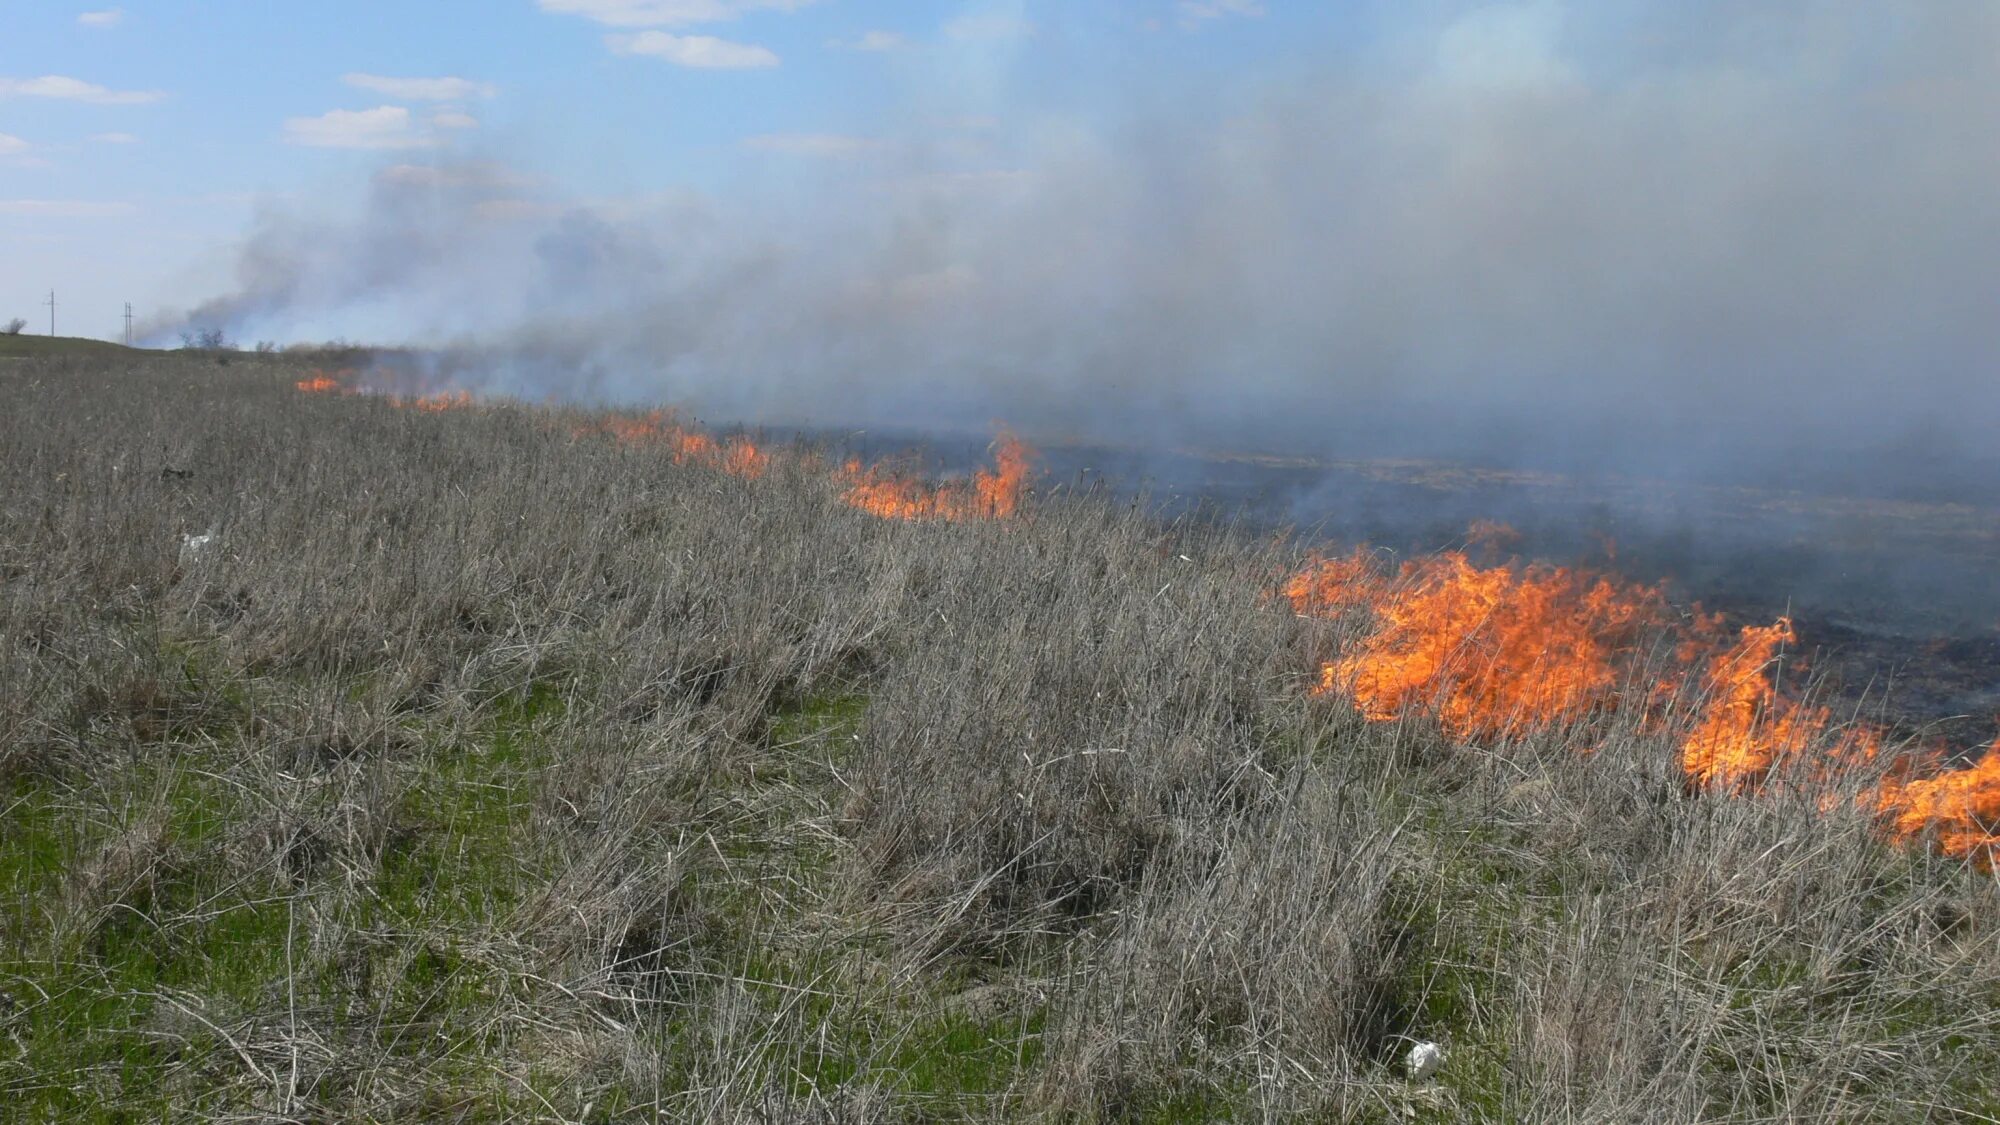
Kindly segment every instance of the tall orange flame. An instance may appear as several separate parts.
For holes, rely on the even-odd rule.
[[[1791,619],[1782,617],[1770,626],[1744,626],[1736,644],[1712,657],[1707,668],[1707,702],[1682,745],[1682,766],[1690,779],[1702,785],[1742,788],[1763,778],[1782,758],[1813,752],[1818,772],[1875,756],[1880,746],[1880,733],[1860,724],[1837,731],[1829,710],[1786,699],[1777,691],[1776,674],[1782,666],[1784,649],[1797,642]]]
[[[1637,629],[1664,619],[1665,602],[1658,588],[1618,584],[1557,566],[1479,567],[1458,551],[1405,562],[1393,579],[1387,578],[1364,556],[1319,561],[1287,586],[1286,593],[1302,613],[1337,606],[1366,606],[1372,627],[1351,651],[1322,667],[1318,691],[1350,693],[1365,717],[1382,722],[1419,709],[1433,714],[1450,733],[1460,737],[1509,737],[1536,727],[1574,721],[1614,701],[1623,677],[1615,659],[1630,646]]]
[[[1870,724],[1838,724],[1828,709],[1785,696],[1778,677],[1796,634],[1789,618],[1742,629],[1732,643],[1716,646],[1713,619],[1698,616],[1695,628],[1673,626],[1660,588],[1620,583],[1554,566],[1479,567],[1456,551],[1407,562],[1392,576],[1360,552],[1344,558],[1319,558],[1287,582],[1283,592],[1302,615],[1362,612],[1367,627],[1339,658],[1323,665],[1316,692],[1346,694],[1369,720],[1386,721],[1414,712],[1429,713],[1456,737],[1504,737],[1580,719],[1595,711],[1647,699],[1649,693],[1619,690],[1632,673],[1639,633],[1679,631],[1682,663],[1702,662],[1704,698],[1678,738],[1680,764],[1692,785],[1741,793],[1755,791],[1783,762],[1796,761],[1807,777],[1836,782],[1881,753],[1886,732]],[[2000,857],[2000,740],[1973,765],[1940,770],[1936,753],[1903,753],[1865,798],[1892,840],[1931,840],[1942,853],[1992,867]],[[1649,695],[1670,698],[1683,689],[1667,681]]]

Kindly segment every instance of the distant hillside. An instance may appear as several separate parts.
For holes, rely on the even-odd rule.
[[[107,356],[118,353],[137,354],[146,350],[130,348],[112,342],[87,338],[21,334],[17,335],[0,335],[0,358],[24,358],[71,354]]]

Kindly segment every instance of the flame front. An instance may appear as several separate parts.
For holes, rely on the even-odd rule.
[[[1697,613],[1694,627],[1674,626],[1662,589],[1544,564],[1478,566],[1461,551],[1415,559],[1388,573],[1366,552],[1316,559],[1282,588],[1301,615],[1357,614],[1365,618],[1365,630],[1338,659],[1322,664],[1315,692],[1344,694],[1372,722],[1425,712],[1459,738],[1509,738],[1586,719],[1594,713],[1686,695],[1684,684],[1669,678],[1647,691],[1624,691],[1633,680],[1642,635],[1675,636],[1681,665],[1703,665],[1701,704],[1679,729],[1679,764],[1692,785],[1741,793],[1755,791],[1787,759],[1809,765],[1808,775],[1830,780],[1879,754],[1885,732],[1862,723],[1839,727],[1826,709],[1788,698],[1780,691],[1780,673],[1796,636],[1791,619],[1742,628],[1732,644],[1717,645],[1713,620]],[[1935,753],[1905,753],[1863,799],[1892,840],[1931,840],[1941,853],[1993,867],[2000,858],[2000,739],[1975,764],[1943,770]],[[869,467],[854,459],[835,471],[846,503],[883,518],[953,521],[1014,518],[1019,512],[1034,454],[1020,439],[1003,430],[994,444],[995,465],[961,481],[930,484],[883,462]],[[741,437],[720,439],[682,423],[671,410],[638,416],[610,415],[574,431],[578,437],[604,435],[624,445],[662,445],[677,463],[701,465],[740,477],[761,478],[773,463],[772,454]],[[386,397],[394,405],[431,413],[473,405],[469,391]],[[366,394],[349,372],[315,372],[294,385],[307,394]],[[1470,539],[1492,551],[1514,541],[1509,528],[1482,523]]]
[[[471,391],[460,389],[407,395],[390,392],[381,396],[393,406],[432,413],[471,407],[476,403]],[[359,395],[380,393],[356,383],[357,373],[351,370],[328,371],[316,370],[293,384],[298,391],[308,394]]]
[[[1698,706],[1677,728],[1680,766],[1692,786],[1741,793],[1756,792],[1782,763],[1796,762],[1801,778],[1835,784],[1881,753],[1886,731],[1866,723],[1837,724],[1828,709],[1788,697],[1779,689],[1788,649],[1798,641],[1790,618],[1742,628],[1732,642],[1717,643],[1714,619],[1696,614],[1694,626],[1674,625],[1662,590],[1546,565],[1480,567],[1457,551],[1406,562],[1392,576],[1363,551],[1346,557],[1316,559],[1282,589],[1301,615],[1362,614],[1366,627],[1338,658],[1322,665],[1316,693],[1345,695],[1369,721],[1390,721],[1415,712],[1433,716],[1446,731],[1459,738],[1511,737],[1580,720],[1599,710],[1688,697],[1688,683],[1668,678],[1649,692],[1620,690],[1635,677],[1642,634],[1677,640],[1680,664],[1700,668]],[[1932,840],[1942,853],[1991,866],[2000,858],[2000,740],[1975,765],[1942,770],[1938,752],[1905,752],[1889,766],[1890,780],[1871,784],[1864,799],[1893,841]]]
[[[294,385],[301,392],[311,394],[352,394],[356,392],[351,389],[345,379],[320,371],[315,371],[306,378],[296,381]],[[351,375],[343,371],[340,375]]]
[[[588,426],[579,427],[576,432],[580,437],[600,432],[625,445],[655,445],[665,447],[676,464],[702,465],[735,476],[754,479],[763,476],[770,466],[771,456],[747,438],[733,437],[723,440],[681,423],[676,411],[656,410],[640,416],[610,415],[598,422],[595,428]]]
[[[847,482],[846,503],[882,518],[956,521],[1011,518],[1017,513],[1032,465],[1033,451],[1015,435],[1003,430],[994,443],[995,469],[979,469],[970,480],[933,484],[901,473],[885,462],[865,468],[857,458],[844,463],[839,475]]]
[[[1893,780],[1883,785],[1877,804],[1892,838],[1913,843],[1929,835],[1942,853],[1956,857],[1974,859],[1991,868],[2000,856],[2000,739],[1996,741],[1975,764],[1914,780]]]
[[[1658,588],[1618,584],[1556,566],[1479,567],[1458,551],[1405,562],[1394,579],[1383,576],[1365,556],[1319,561],[1285,589],[1300,613],[1327,607],[1364,606],[1370,614],[1371,628],[1352,650],[1322,667],[1318,692],[1347,692],[1368,719],[1384,722],[1411,711],[1431,712],[1450,733],[1459,737],[1514,737],[1534,728],[1575,721],[1613,702],[1623,679],[1617,661],[1639,629],[1664,619],[1665,600]]]
[[[1777,689],[1777,676],[1783,665],[1785,648],[1797,642],[1791,619],[1782,617],[1770,626],[1744,626],[1736,644],[1712,657],[1707,668],[1706,703],[1682,745],[1682,767],[1690,779],[1702,785],[1741,789],[1762,779],[1782,758],[1815,752],[1815,768],[1823,773],[1834,766],[1873,758],[1880,748],[1881,733],[1861,724],[1837,731],[1829,710],[1784,698]]]
[[[1004,427],[994,442],[995,467],[976,471],[970,479],[936,484],[902,473],[888,462],[866,467],[852,459],[835,472],[847,504],[884,518],[959,521],[977,519],[1008,519],[1017,516],[1032,468],[1033,450]],[[655,410],[642,415],[610,414],[573,428],[574,437],[606,436],[623,445],[663,446],[676,463],[708,467],[735,476],[754,479],[763,476],[773,464],[773,455],[745,437],[719,438],[681,421],[673,410]],[[471,392],[461,389],[414,395],[385,394],[392,406],[434,413],[474,406],[477,400]],[[353,372],[315,372],[293,384],[301,392],[311,394],[377,394],[353,383]],[[818,466],[817,457],[794,453],[799,463]]]

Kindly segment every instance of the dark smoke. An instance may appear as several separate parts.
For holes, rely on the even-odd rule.
[[[1883,490],[1986,495],[2000,486],[1987,446],[2000,415],[2000,315],[2000,6],[1942,0],[1879,5],[1829,0],[1753,4],[1629,2],[1453,8],[1364,58],[1336,50],[1288,75],[1137,97],[1112,127],[1048,116],[978,150],[944,135],[858,150],[806,185],[611,203],[555,199],[501,162],[451,162],[383,171],[359,213],[333,219],[267,214],[241,250],[242,288],[188,315],[246,338],[319,331],[436,346],[459,381],[536,398],[681,402],[711,417],[762,423],[981,425],[1003,417],[1032,432],[1121,442],[1366,455],[1438,456],[1724,479],[1840,480]]]

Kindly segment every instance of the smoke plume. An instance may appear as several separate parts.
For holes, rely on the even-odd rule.
[[[2000,418],[2000,315],[2000,144],[2000,7],[1932,0],[1881,6],[1823,0],[1754,5],[1526,3],[1430,11],[1365,51],[1335,45],[1287,70],[1131,98],[1116,114],[1042,111],[984,134],[947,124],[850,145],[760,143],[743,160],[820,162],[831,171],[736,192],[609,200],[561,199],[501,158],[385,168],[360,206],[333,216],[267,213],[241,248],[241,288],[188,314],[242,336],[330,333],[437,347],[459,383],[536,398],[684,403],[712,417],[763,423],[979,425],[1003,417],[1033,433],[1322,453],[1450,453],[1660,471],[1727,463],[1749,468],[1810,451],[1886,451],[1881,464],[1986,474],[1984,447]]]

